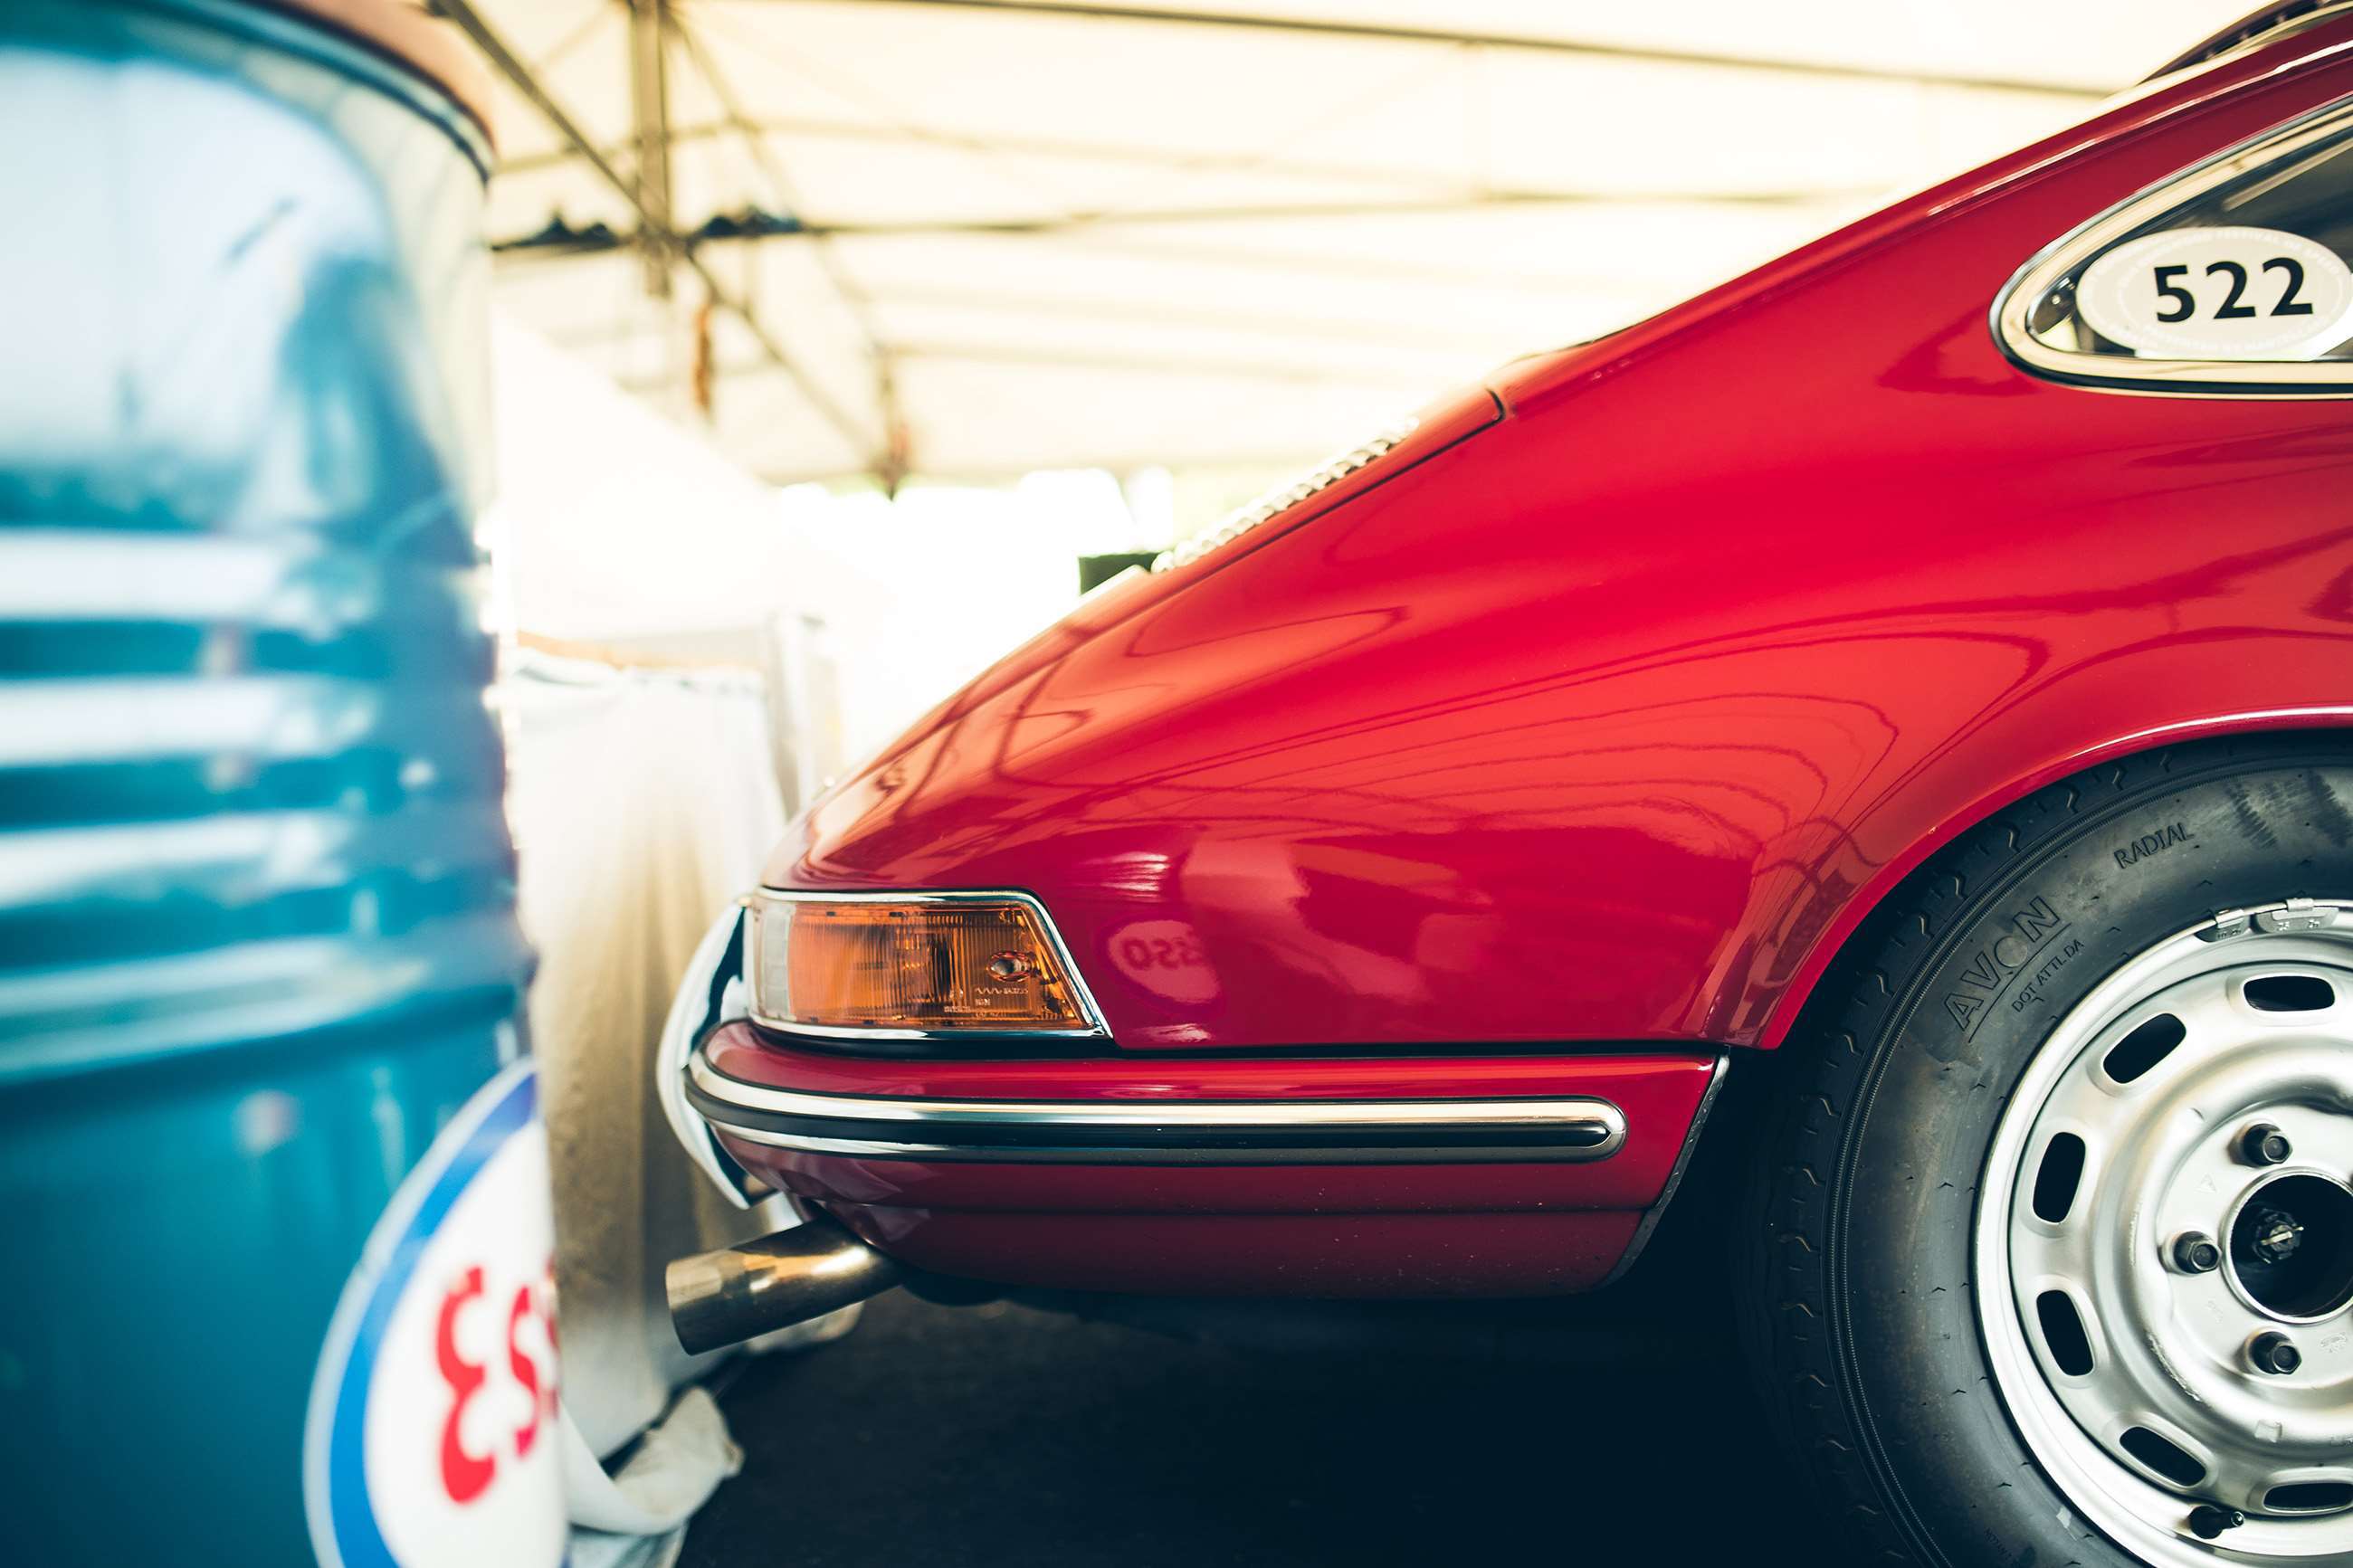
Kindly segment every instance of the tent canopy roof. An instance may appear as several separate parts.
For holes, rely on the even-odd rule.
[[[2237,15],[2244,0],[1971,0],[1896,6],[1873,0],[1777,6],[1716,0],[1655,7],[1537,0],[669,0],[666,32],[654,0],[473,0],[474,7],[626,180],[638,164],[631,50],[662,37],[671,229],[691,234],[721,216],[782,232],[700,244],[697,258],[760,329],[721,308],[697,347],[704,279],[679,268],[670,299],[652,297],[634,206],[512,87],[501,84],[493,241],[605,226],[620,242],[502,248],[496,286],[506,309],[654,402],[691,415],[698,367],[707,374],[712,434],[751,471],[782,480],[857,474],[899,452],[918,474],[981,479],[1054,467],[1293,467],[1513,355],[1593,335],[1636,319],[1912,188],[2057,128]]]

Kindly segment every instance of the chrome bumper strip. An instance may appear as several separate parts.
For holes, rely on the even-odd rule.
[[[1018,1163],[1260,1164],[1594,1162],[1616,1153],[1626,1141],[1626,1118],[1617,1106],[1599,1099],[1301,1101],[996,1101],[839,1096],[781,1089],[734,1079],[711,1067],[698,1049],[687,1062],[685,1099],[712,1126],[747,1142],[806,1152],[860,1157]]]

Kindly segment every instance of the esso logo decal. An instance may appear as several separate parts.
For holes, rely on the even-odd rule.
[[[1116,967],[1130,981],[1174,1002],[1196,1005],[1215,1001],[1220,990],[1215,971],[1208,964],[1193,925],[1178,920],[1135,921],[1112,934],[1107,946]]]
[[[564,1561],[567,1541],[557,1434],[557,1369],[547,1138],[536,1113],[535,1080],[528,1060],[513,1064],[472,1097],[394,1194],[339,1301],[313,1383],[305,1436],[305,1499],[314,1552],[324,1568],[553,1568]]]
[[[2285,231],[2243,226],[2174,229],[2129,241],[2104,254],[2085,269],[2077,288],[2076,308],[2083,320],[2104,337],[2146,356],[2190,360],[2253,360],[2304,358],[2343,341],[2347,314],[2353,310],[2353,269],[2329,247]]]

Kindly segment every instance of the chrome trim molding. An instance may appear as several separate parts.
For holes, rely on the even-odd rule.
[[[1270,490],[1229,514],[1209,531],[1160,552],[1151,566],[1155,573],[1165,572],[1197,561],[1319,494],[1384,457],[1403,442],[1418,426],[1418,417],[1409,417],[1384,429],[1355,447],[1335,456],[1296,480]]]
[[[1730,1053],[1725,1053],[1717,1058],[1675,1161],[1657,1199],[1646,1210],[1620,1260],[1593,1289],[1604,1289],[1623,1278],[1639,1259],[1680,1187],[1729,1069]]]
[[[2267,18],[2243,17],[2173,58],[2143,79],[2142,85],[2160,81],[2177,73],[2235,57],[2258,46],[2264,47],[2339,18],[2353,8],[2353,0],[2337,0],[2296,16],[2281,18],[2279,13],[2291,10],[2297,0],[2284,0],[2272,7]]]
[[[1111,1035],[1080,968],[1043,904],[1034,895],[1017,889],[988,890],[829,891],[780,889],[764,885],[740,900],[748,916],[744,968],[750,1018],[755,1025],[778,1033],[836,1040],[965,1041],[1108,1039]],[[1018,902],[1034,916],[1054,956],[1067,976],[1085,1023],[1067,1028],[990,1029],[987,1028],[928,1029],[810,1025],[776,1018],[761,1012],[757,979],[757,930],[760,903],[864,903],[935,906],[983,902]]]
[[[713,1126],[748,1142],[805,1152],[872,1158],[1090,1163],[1383,1163],[1593,1162],[1609,1158],[1626,1142],[1627,1121],[1616,1104],[1592,1098],[1542,1100],[1239,1101],[987,1101],[815,1094],[747,1083],[717,1071],[697,1051],[687,1066],[687,1100]]]
[[[2278,398],[2353,398],[2353,360],[2285,361],[2192,361],[2086,353],[2053,348],[2035,338],[2026,324],[2034,304],[2073,268],[2150,219],[2253,171],[2353,127],[2353,96],[2317,107],[2150,184],[2042,248],[2010,279],[1993,300],[1989,321],[1998,346],[2020,368],[2054,381],[2090,389],[2179,395],[2228,395]]]

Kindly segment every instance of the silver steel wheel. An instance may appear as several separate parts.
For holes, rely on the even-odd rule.
[[[1996,1131],[1978,1202],[1974,1287],[1997,1388],[2031,1452],[2084,1519],[2148,1563],[2353,1563],[2353,898],[2339,903],[2298,900],[2218,917],[2138,954],[2066,1016],[2031,1060]]]

